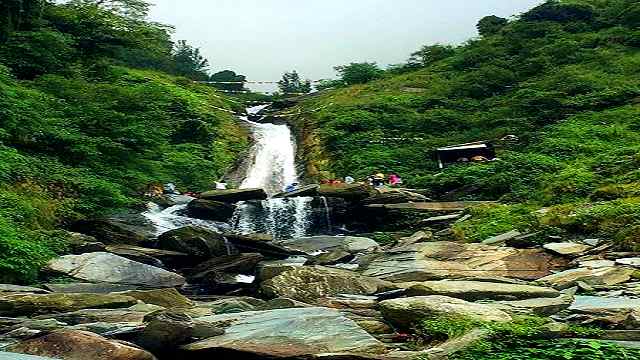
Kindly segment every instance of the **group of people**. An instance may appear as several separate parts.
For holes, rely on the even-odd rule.
[[[377,188],[387,185],[393,187],[402,185],[403,181],[396,173],[391,173],[388,177],[381,173],[377,173],[372,175],[367,178],[367,182],[368,184]]]

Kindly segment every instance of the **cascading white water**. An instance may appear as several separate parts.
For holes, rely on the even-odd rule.
[[[165,209],[163,209],[155,203],[148,203],[148,210],[142,214],[153,223],[156,229],[157,236],[165,232],[185,226],[196,226],[210,229],[219,232],[229,231],[230,227],[228,224],[214,221],[202,220],[181,215],[187,208],[187,203],[172,206]]]
[[[298,178],[295,163],[295,143],[290,128],[286,125],[279,125],[268,123],[259,123],[251,121],[247,118],[242,118],[250,125],[255,142],[252,152],[254,159],[240,188],[263,188],[271,196],[283,191],[286,186],[298,182]],[[305,235],[309,226],[309,214],[311,210],[311,199],[301,197],[289,199],[276,199],[272,198],[259,202],[245,202],[239,204],[234,217],[234,223],[236,230],[244,234],[253,233],[268,233],[277,238],[299,237]],[[254,116],[269,105],[248,108],[247,113]]]

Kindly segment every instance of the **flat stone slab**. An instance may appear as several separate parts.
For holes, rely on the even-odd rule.
[[[580,255],[589,250],[593,248],[589,245],[567,242],[563,243],[549,243],[544,245],[543,248],[559,255],[568,256],[575,256]]]
[[[567,270],[544,277],[537,281],[541,283],[550,285],[560,289],[565,289],[577,285],[578,281],[591,285],[616,285],[630,280],[632,275],[635,271],[633,268],[617,266],[616,267],[594,268],[580,268]]]
[[[410,327],[414,322],[423,318],[436,317],[444,315],[468,317],[480,321],[488,321],[507,322],[512,320],[511,316],[494,305],[473,303],[459,299],[443,296],[434,295],[432,296],[421,296],[386,300],[379,303],[379,307],[384,318],[402,327]]]
[[[433,280],[459,278],[482,278],[503,277],[533,280],[551,274],[551,270],[566,265],[567,260],[549,254],[542,250],[536,249],[518,249],[507,247],[500,247],[481,244],[472,244],[453,242],[424,242],[393,249],[376,258],[368,264],[364,264],[363,275],[380,278],[386,280],[396,282],[426,281]]]
[[[482,242],[483,244],[492,245],[496,244],[505,243],[506,241],[514,239],[524,234],[516,230],[513,230],[490,238],[483,240]]]
[[[49,261],[48,268],[53,271],[62,273],[75,278],[91,282],[100,282],[133,285],[140,285],[155,288],[159,288],[180,286],[185,283],[185,278],[180,275],[168,271],[163,269],[137,262],[110,253],[100,252],[77,255],[68,255]]]
[[[610,297],[588,296],[576,296],[573,304],[571,305],[570,310],[582,310],[584,311],[600,309],[608,309],[612,310],[625,309],[640,309],[640,299],[629,298],[625,297]]]
[[[616,262],[617,264],[630,266],[635,267],[640,267],[640,257],[636,257],[634,258],[629,258],[617,259]]]
[[[371,354],[386,352],[385,346],[357,325],[354,321],[347,318],[340,312],[334,309],[315,307],[305,308],[281,309],[265,311],[253,311],[234,314],[227,314],[198,318],[198,321],[210,323],[215,326],[225,328],[225,334],[202,341],[183,346],[184,350],[191,352],[198,356],[209,355],[213,356],[225,350],[231,350],[271,359],[286,358],[295,358],[328,353],[358,353]]]

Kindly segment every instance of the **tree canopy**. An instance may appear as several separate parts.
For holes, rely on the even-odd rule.
[[[312,87],[310,79],[302,80],[298,72],[294,70],[291,72],[287,72],[283,74],[282,79],[278,82],[278,86],[281,93],[286,94],[296,94],[301,93],[305,94],[312,91]]]

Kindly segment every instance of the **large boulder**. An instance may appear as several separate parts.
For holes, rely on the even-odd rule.
[[[324,252],[328,252],[336,250],[342,250],[351,254],[374,251],[379,247],[378,243],[371,239],[363,237],[343,236],[325,236],[303,237],[280,241],[276,243],[292,251],[302,253],[306,255],[314,256]]]
[[[52,292],[59,293],[95,293],[102,294],[125,291],[138,289],[140,287],[133,285],[128,285],[104,283],[48,283],[43,285],[44,287]]]
[[[610,286],[626,282],[630,280],[636,269],[627,267],[615,266],[616,267],[590,268],[585,267],[567,270],[544,277],[539,279],[538,282],[549,285],[559,289],[567,289],[581,283],[593,286],[595,285]]]
[[[451,242],[425,242],[392,249],[368,263],[364,263],[363,275],[375,277],[390,281],[399,282],[424,281],[453,278],[474,278],[503,277],[533,280],[549,275],[553,269],[566,265],[567,260],[551,255],[542,250],[530,249],[519,249],[486,245]]]
[[[43,315],[36,317],[38,319],[53,319],[71,325],[98,323],[127,323],[142,324],[145,315],[146,315],[150,312],[160,310],[158,309],[154,309],[150,311],[145,311],[131,310],[139,306],[135,305],[129,308],[111,309],[86,309],[64,313]]]
[[[339,294],[370,295],[395,288],[392,284],[381,280],[362,276],[354,272],[317,266],[309,267],[305,266],[286,271],[262,283],[261,288],[262,293],[271,298],[284,297],[311,304],[317,304],[323,298],[335,296]]]
[[[226,222],[232,218],[234,211],[234,207],[228,203],[217,201],[202,199],[195,199],[187,205],[187,214],[194,218],[213,221]]]
[[[489,321],[506,322],[511,321],[511,316],[505,312],[492,305],[472,303],[459,299],[444,296],[435,295],[431,296],[425,296],[402,298],[382,301],[378,304],[384,318],[402,327],[407,328],[411,326],[417,320],[424,318],[446,316],[460,316],[482,321]]]
[[[207,259],[218,256],[227,255],[230,250],[229,245],[223,235],[208,229],[191,226],[181,228],[172,230],[162,234],[158,237],[157,247],[166,250],[175,251],[185,253],[198,258]]]
[[[287,359],[310,358],[316,355],[332,353],[343,353],[343,359],[351,358],[347,354],[376,354],[386,352],[385,346],[362,329],[353,321],[347,318],[337,310],[313,307],[249,312],[211,316],[197,319],[225,328],[226,334],[184,346],[186,353],[184,358],[194,359],[215,358],[225,358],[224,355],[235,354],[237,359],[247,355],[252,359]]]
[[[141,214],[123,214],[107,218],[83,220],[73,224],[72,229],[73,230],[83,234],[89,235],[106,244],[129,244],[134,245],[146,242],[152,240],[157,232],[152,222]]]
[[[0,295],[14,293],[45,293],[50,292],[44,289],[40,288],[26,286],[22,286],[9,284],[0,284]]]
[[[145,317],[146,327],[138,337],[136,343],[141,346],[156,353],[187,343],[192,336],[195,327],[191,317],[183,312],[177,311],[160,311],[151,314]]]
[[[129,296],[113,294],[26,294],[22,295],[8,295],[0,297],[0,316],[31,316],[29,315],[74,311],[82,309],[101,309],[105,308],[109,309],[129,307],[137,303],[137,300]]]
[[[560,293],[556,290],[544,287],[515,284],[472,281],[428,281],[410,285],[407,290],[407,296],[417,296],[440,295],[463,299],[468,301],[485,300],[521,300],[535,298],[554,298],[560,296]]]
[[[128,345],[118,342],[109,340],[98,335],[89,332],[70,330],[59,330],[37,338],[23,341],[17,344],[10,346],[7,350],[15,352],[62,359],[77,360],[155,360],[155,357],[147,351]]]
[[[180,275],[163,269],[140,263],[110,253],[98,252],[79,255],[68,255],[53,260],[48,263],[47,268],[52,271],[60,273],[79,279],[92,282],[98,282],[135,285],[139,285],[154,288],[159,288],[180,286],[185,283],[185,279]]]
[[[233,189],[229,190],[215,190],[204,192],[200,195],[200,199],[210,200],[229,203],[234,203],[242,201],[259,200],[264,200],[268,198],[267,193],[262,189]]]

